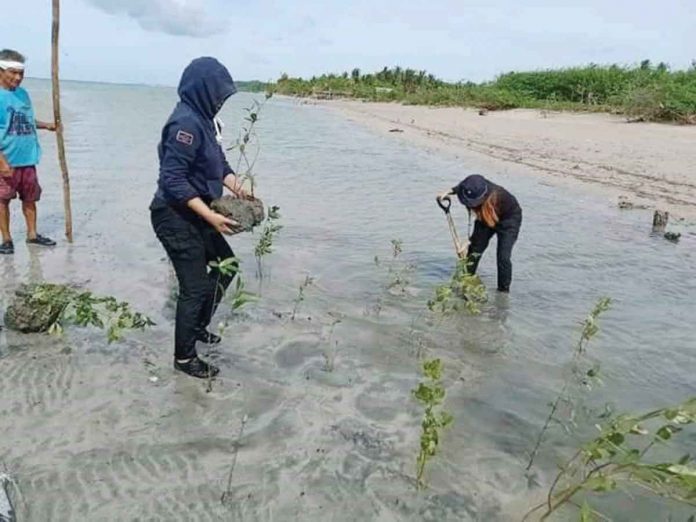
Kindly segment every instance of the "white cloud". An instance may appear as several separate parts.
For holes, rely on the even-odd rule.
[[[219,13],[212,13],[213,6],[208,0],[86,0],[91,4],[108,13],[125,15],[134,19],[146,30],[156,32],[162,32],[170,35],[203,38],[226,31],[228,27],[227,18]]]

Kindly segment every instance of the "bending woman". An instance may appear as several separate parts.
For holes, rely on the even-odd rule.
[[[493,235],[498,235],[497,250],[497,262],[498,292],[509,292],[512,278],[512,270],[511,253],[518,236],[522,221],[522,209],[514,196],[504,188],[491,182],[480,175],[470,175],[449,191],[438,195],[439,200],[456,194],[460,202],[476,215],[474,229],[466,255],[467,265],[471,274],[475,273],[482,255],[486,249]],[[460,257],[464,256],[465,252],[459,252]]]
[[[214,58],[197,58],[184,70],[178,89],[180,100],[163,128],[158,150],[160,162],[158,188],[150,207],[153,228],[174,266],[179,284],[175,331],[175,369],[199,378],[213,376],[220,372],[218,368],[198,358],[195,346],[196,341],[215,344],[220,342],[220,337],[207,331],[212,316],[225,290],[234,276],[225,275],[216,269],[207,267],[210,261],[235,256],[222,234],[230,234],[237,223],[209,209],[210,202],[222,196],[223,185],[242,198],[247,196],[239,187],[218,140],[214,119],[228,97],[236,92],[236,87],[227,69]]]

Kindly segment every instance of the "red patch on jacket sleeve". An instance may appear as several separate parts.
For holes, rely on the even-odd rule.
[[[176,141],[180,142],[186,145],[192,145],[194,141],[194,137],[193,134],[186,132],[182,130],[178,130],[175,137]]]

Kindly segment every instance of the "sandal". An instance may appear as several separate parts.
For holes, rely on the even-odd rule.
[[[51,247],[56,245],[55,241],[47,237],[37,234],[35,238],[26,240],[27,244],[31,244],[35,245]]]
[[[0,254],[14,254],[14,246],[12,241],[5,241],[7,242],[3,242],[0,246]]]

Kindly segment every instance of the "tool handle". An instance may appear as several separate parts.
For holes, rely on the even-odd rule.
[[[438,196],[436,199],[436,201],[439,207],[447,214],[449,214],[451,205],[451,199],[447,196],[446,196],[442,198]]]

